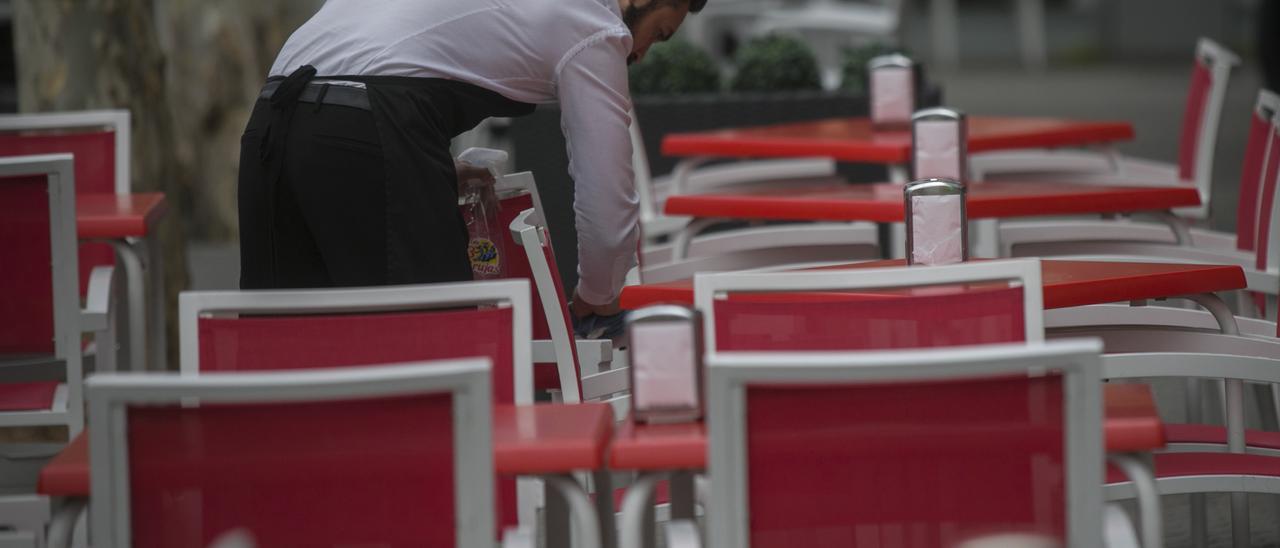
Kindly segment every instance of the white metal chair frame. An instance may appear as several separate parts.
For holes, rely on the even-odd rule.
[[[1073,220],[1005,221],[987,223],[995,226],[992,237],[998,240],[996,249],[1003,255],[1009,255],[1013,246],[1027,243],[1063,241],[1066,233],[1074,240],[1136,240],[1189,245],[1196,240],[1214,245],[1234,245],[1234,237],[1226,241],[1207,231],[1191,230],[1191,241],[1186,241],[1186,227],[1174,221],[1184,217],[1200,220],[1207,218],[1211,205],[1213,163],[1225,96],[1232,68],[1242,62],[1238,56],[1211,40],[1203,38],[1197,43],[1196,60],[1208,66],[1212,80],[1202,117],[1195,150],[1196,164],[1194,179],[1183,183],[1194,184],[1201,198],[1201,205],[1193,208],[1178,208],[1160,218],[1175,229],[1157,224],[1125,221]],[[990,175],[1014,174],[1019,173],[1077,183],[1174,185],[1180,182],[1177,166],[1146,160],[1121,157],[1113,145],[1107,145],[1102,155],[1086,152],[1060,151],[1005,152],[975,155],[971,161],[974,179],[983,179]],[[1259,105],[1266,104],[1274,110],[1275,98],[1265,93],[1259,99]]]
[[[517,215],[508,229],[514,242],[521,246],[530,263],[530,270],[534,279],[534,289],[545,313],[551,340],[533,340],[533,363],[556,363],[561,385],[562,400],[571,403],[597,399],[627,390],[625,364],[618,368],[608,367],[614,361],[612,341],[606,340],[575,340],[573,334],[566,331],[565,303],[561,302],[551,270],[557,266],[546,262],[542,247],[544,243],[549,246],[545,233],[546,223],[542,205],[533,174],[529,172],[520,172],[501,177],[497,182],[497,190],[528,191],[531,197],[533,208]],[[625,399],[614,401],[617,416],[625,416]],[[579,394],[575,375],[580,375],[583,389]],[[578,364],[574,363],[570,343],[577,352]]]
[[[152,356],[156,369],[161,369],[166,353],[164,293],[161,254],[154,237],[143,240],[103,240],[113,247],[123,269],[128,317],[127,353],[130,359],[130,368],[137,371],[145,369],[148,354]],[[129,110],[95,110],[88,111],[6,115],[0,116],[0,132],[38,131],[101,127],[111,130],[115,137],[115,194],[128,195],[131,191],[131,116]]]
[[[115,366],[114,353],[115,349],[113,313],[114,301],[111,294],[114,270],[110,267],[98,267],[92,271],[85,308],[80,307],[78,288],[78,263],[76,237],[74,161],[70,154],[0,158],[0,177],[47,176],[49,201],[55,348],[54,358],[65,367],[67,381],[59,390],[52,410],[0,413],[0,427],[66,425],[72,438],[79,433],[84,423],[82,384],[83,375],[81,333],[93,333],[96,347],[96,365],[99,370],[112,370]]]
[[[183,375],[101,375],[88,380],[89,403],[95,427],[90,433],[91,481],[97,503],[89,510],[95,537],[108,546],[131,546],[130,472],[126,442],[128,435],[128,407],[135,405],[178,405],[193,401],[224,403],[294,403],[394,397],[447,392],[453,394],[454,489],[458,546],[493,546],[493,469],[489,361],[486,357],[397,365],[301,371],[240,373],[197,376]]]
[[[532,224],[532,220],[539,216],[535,210],[526,210],[515,218],[510,227],[513,237],[523,248],[529,259],[538,297],[546,314],[551,341],[534,341],[534,361],[538,363],[557,362],[563,402],[576,403],[604,398],[615,407],[615,412],[621,417],[625,416],[629,397],[625,395],[609,398],[612,395],[626,392],[629,388],[627,366],[605,367],[612,362],[612,342],[608,340],[576,340],[566,327],[565,307],[555,290],[555,282],[550,269],[555,267],[546,261],[543,253],[544,233],[539,226]],[[577,349],[580,364],[575,365],[571,344]],[[582,393],[578,392],[579,375],[581,375]]]
[[[83,370],[81,333],[94,333],[95,368],[99,371],[113,371],[116,366],[115,280],[113,267],[97,267],[92,271],[85,306],[80,308],[78,288],[78,260],[76,239],[74,159],[68,154],[0,158],[0,177],[47,176],[50,214],[50,240],[52,261],[55,353],[52,361],[43,358],[12,365],[20,369],[59,367],[65,368],[66,380],[58,389],[51,410],[0,413],[0,427],[62,425],[67,427],[71,439],[79,434],[84,425]],[[44,527],[51,517],[48,497],[34,495],[0,496],[0,525],[9,525],[17,530],[10,535],[25,543],[28,535],[37,547],[45,541]],[[44,456],[52,449],[42,444],[33,444],[39,446],[26,449],[11,445],[0,448],[0,460]]]
[[[1023,300],[1026,342],[1043,342],[1043,299],[1041,265],[1038,259],[1015,259],[1017,260],[983,261],[941,266],[902,268],[884,268],[798,272],[770,272],[699,274],[694,279],[695,305],[704,315],[704,344],[708,354],[717,354],[714,301],[726,293],[759,292],[779,293],[788,292],[880,289],[1007,280],[1014,286],[1024,288]]]
[[[1033,222],[1023,221],[1001,222],[999,232],[1002,255],[1025,254],[1041,255],[1050,254],[1106,254],[1111,246],[1127,246],[1131,250],[1137,245],[1149,245],[1144,249],[1162,250],[1175,245],[1232,256],[1246,257],[1247,253],[1236,249],[1236,235],[1198,227],[1189,228],[1189,242],[1166,225],[1125,219],[1112,220],[1062,220]],[[1280,121],[1280,95],[1261,89],[1252,112],[1270,122],[1272,130],[1268,136],[1267,154],[1270,152],[1270,141],[1276,138],[1277,125]],[[1269,213],[1258,211],[1260,219]],[[1062,234],[1070,234],[1070,240],[1064,240]],[[1264,166],[1269,158],[1263,157]],[[1127,255],[1130,251],[1118,251]]]
[[[1158,351],[1106,355],[1103,361],[1103,377],[1108,378],[1136,378],[1177,377],[1197,379],[1226,379],[1226,394],[1228,451],[1234,453],[1246,452],[1246,440],[1243,425],[1243,381],[1280,383],[1280,360],[1206,352]],[[1200,494],[1212,492],[1227,492],[1232,494],[1231,505],[1232,528],[1235,546],[1248,546],[1250,525],[1247,493],[1280,494],[1280,477],[1233,474],[1192,476],[1158,479],[1156,484],[1159,494]],[[1127,498],[1141,492],[1142,486],[1131,482],[1109,485],[1106,493],[1109,500]],[[1204,530],[1203,511],[1193,504],[1192,515],[1193,536]]]
[[[792,248],[799,245],[846,246],[867,247],[873,255],[879,248],[878,228],[872,223],[811,223],[790,225],[756,226],[698,236],[702,231],[719,222],[713,219],[694,219],[662,214],[662,208],[667,196],[695,192],[703,192],[737,185],[776,181],[785,185],[787,180],[822,178],[835,176],[836,163],[828,158],[775,159],[746,161],[703,167],[704,158],[681,161],[670,175],[656,178],[651,175],[639,123],[633,110],[631,130],[635,181],[639,199],[642,230],[642,262],[646,268],[674,263],[678,264],[688,259],[775,248]],[[808,253],[788,258],[788,262],[809,262]],[[672,242],[659,242],[668,237]]]
[[[876,383],[927,380],[966,379],[1015,374],[1038,376],[1059,371],[1064,377],[1065,451],[1068,543],[1073,546],[1103,546],[1103,476],[1102,403],[1099,360],[1101,345],[1095,341],[1081,341],[1004,345],[904,351],[839,353],[764,353],[728,352],[710,355],[708,372],[709,392],[708,414],[709,462],[713,506],[708,514],[709,545],[721,547],[744,547],[749,545],[747,506],[746,390],[749,385]]]

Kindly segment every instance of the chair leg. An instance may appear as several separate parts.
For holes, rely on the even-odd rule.
[[[126,242],[118,240],[109,240],[123,269],[127,285],[126,304],[128,321],[127,332],[123,346],[126,347],[129,360],[128,366],[131,371],[145,371],[147,362],[147,326],[145,308],[146,298],[144,278],[145,274],[141,258],[135,249]]]
[[[1251,546],[1250,523],[1249,506],[1248,493],[1231,493],[1231,518],[1233,545],[1237,548],[1248,548]]]
[[[86,505],[84,500],[68,500],[55,512],[49,524],[47,540],[49,548],[68,548],[72,547],[73,534],[77,524],[85,509]]]
[[[639,475],[627,491],[622,504],[622,526],[619,536],[619,544],[621,548],[652,548],[655,544],[653,491],[661,474],[651,473],[644,473]]]
[[[597,515],[600,522],[601,544],[606,548],[615,548],[617,544],[617,531],[613,501],[613,486],[612,475],[609,470],[603,469],[592,472],[592,480],[596,496],[595,502]]]

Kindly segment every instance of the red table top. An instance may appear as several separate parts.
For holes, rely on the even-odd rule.
[[[533,475],[597,469],[604,465],[605,452],[612,436],[614,419],[612,409],[608,404],[588,403],[572,405],[541,404],[530,406],[500,405],[493,408],[494,465],[497,473],[508,475]],[[78,436],[41,470],[37,490],[44,495],[66,497],[87,497],[89,493],[89,457],[87,429]]]
[[[840,118],[801,123],[689,133],[670,134],[663,140],[662,153],[673,156],[768,157],[826,157],[849,162],[892,164],[906,164],[910,158],[911,135],[909,130],[876,131],[868,118]],[[1132,139],[1135,135],[1131,123],[1111,121],[1079,121],[1044,118],[971,116],[969,120],[969,152],[1040,148],[1070,147]]]
[[[1247,286],[1243,270],[1240,266],[1221,265],[1049,260],[1042,260],[1043,305],[1047,309],[1051,309],[1138,300],[1144,300],[1241,289]],[[676,303],[692,305],[694,300],[692,280],[679,280],[660,284],[646,284],[624,287],[620,301],[623,309],[636,309],[659,303]],[[905,259],[863,262],[823,267],[811,270],[852,270],[870,268],[905,267]]]
[[[494,463],[499,474],[528,475],[570,472],[576,470],[595,470],[603,466],[605,453],[613,432],[614,418],[611,405],[600,403],[585,403],[573,405],[544,404],[528,406],[503,405],[495,407],[493,417]]]
[[[618,430],[610,450],[610,468],[617,470],[677,470],[706,468],[707,442],[704,424],[700,423],[671,425],[651,425],[637,424],[628,419]],[[1165,447],[1164,426],[1159,416],[1150,386],[1138,384],[1106,384],[1104,388],[1104,423],[1106,451],[1115,453],[1144,452]]]
[[[128,195],[106,194],[79,194],[76,198],[77,235],[79,239],[116,239],[128,237],[146,237],[155,222],[167,212],[168,208],[164,193],[136,193]]]
[[[716,193],[672,196],[666,199],[665,212],[669,215],[742,219],[900,222],[904,220],[903,186],[890,183],[850,184],[837,180],[826,179],[780,184],[745,185]],[[1198,191],[1191,185],[1160,187],[1132,187],[1059,183],[1002,181],[969,184],[967,195],[967,214],[969,218],[996,218],[1128,212],[1158,210],[1201,205]]]

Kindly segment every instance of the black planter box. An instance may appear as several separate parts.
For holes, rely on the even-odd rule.
[[[652,173],[657,176],[669,173],[679,158],[664,157],[660,152],[661,139],[669,133],[776,124],[836,117],[866,116],[869,110],[866,96],[835,92],[791,92],[787,93],[746,93],[635,97],[635,105]],[[573,208],[573,184],[567,172],[567,156],[560,126],[560,111],[557,105],[542,105],[531,115],[513,120],[511,135],[515,158],[514,171],[532,171],[537,181],[559,266],[567,292],[577,285],[577,252]],[[839,172],[854,182],[873,182],[887,180],[887,173],[883,165],[841,164]],[[931,88],[921,94],[920,107],[941,105],[942,93],[939,88]]]

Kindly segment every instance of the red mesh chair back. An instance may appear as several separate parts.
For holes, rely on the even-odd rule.
[[[128,441],[133,547],[207,546],[222,535],[239,530],[251,534],[258,546],[455,546],[451,395],[447,394],[396,399],[293,404],[134,407],[128,410]]]
[[[83,129],[75,131],[70,130],[31,132],[0,132],[0,157],[64,153],[72,153],[75,159],[76,194],[112,194],[116,192],[116,166],[115,162],[116,136],[114,131],[98,129]],[[80,246],[80,291],[83,296],[87,290],[89,275],[94,267],[114,265],[114,252],[109,245],[101,243],[85,243]]]
[[[1263,181],[1264,173],[1272,170],[1277,162],[1269,154],[1273,146],[1271,116],[1255,108],[1251,120],[1242,173],[1237,212],[1237,248],[1243,251],[1253,251],[1256,242],[1259,216],[1265,213],[1259,207],[1264,186]]]
[[[55,350],[55,339],[50,207],[47,177],[43,176],[0,177],[0,284],[0,357],[30,354],[52,355]]]
[[[199,319],[199,368],[201,372],[253,371],[327,368],[481,356],[489,358],[493,364],[492,398],[495,403],[513,403],[514,387],[513,383],[512,312],[511,308],[480,308],[465,310],[434,310],[335,315],[331,314],[230,317],[203,317]]]
[[[717,351],[832,350],[871,350],[1020,342],[1026,340],[1023,287],[999,287],[940,286],[902,290],[862,291],[858,293],[762,293],[731,295],[714,302],[714,323]]]
[[[1183,120],[1179,151],[1179,178],[1184,181],[1195,181],[1201,133],[1204,129],[1205,115],[1209,104],[1210,94],[1213,83],[1213,77],[1211,69],[1203,59],[1197,58],[1192,74]]]
[[[748,387],[746,421],[750,547],[759,548],[806,546],[952,546],[965,539],[996,532],[1030,532],[1063,539],[1066,516],[1062,382],[1060,376],[963,381],[788,387],[764,385]]]
[[[1266,159],[1260,180],[1259,201],[1257,205],[1256,236],[1256,244],[1254,248],[1256,260],[1256,269],[1265,270],[1270,266],[1268,262],[1277,253],[1270,247],[1276,245],[1272,240],[1272,233],[1277,221],[1274,217],[1276,212],[1276,194],[1280,172],[1280,125],[1274,124],[1267,129],[1271,136],[1267,150]]]
[[[712,354],[709,359],[709,424],[712,497],[726,504],[709,519],[710,535],[719,545],[764,548],[807,546],[875,547],[892,546],[951,547],[970,539],[1004,533],[1027,533],[1060,540],[1063,546],[1095,546],[1091,538],[1100,531],[1102,463],[1100,345],[1098,341],[1060,341],[1037,345],[989,345],[906,352],[735,352]]]
[[[338,314],[330,313],[305,313],[229,316],[227,311],[211,314],[200,314],[197,319],[198,368],[201,373],[216,372],[334,368],[371,364],[384,364],[471,357],[487,357],[492,363],[492,401],[496,404],[514,404],[517,387],[514,383],[515,351],[513,347],[514,318],[513,307],[481,307],[405,310],[401,307],[390,310]],[[517,516],[514,479],[502,477],[499,481],[499,526],[515,525]]]
[[[226,374],[191,376],[100,376],[88,381],[95,426],[90,443],[94,505],[91,511],[92,524],[100,544],[142,547],[205,546],[234,534],[261,546],[477,546],[493,539],[490,522],[492,499],[486,495],[492,465],[487,363],[480,359],[351,368],[325,372]]]
[[[83,424],[83,396],[81,392],[81,307],[76,288],[74,165],[72,157],[66,154],[0,158],[0,338],[0,362],[28,360],[30,364],[47,363],[49,376],[59,375],[63,381],[18,382],[0,379],[0,412],[25,412],[8,416],[0,413],[0,426],[64,425],[72,437],[78,434]],[[66,408],[54,405],[60,393]]]

